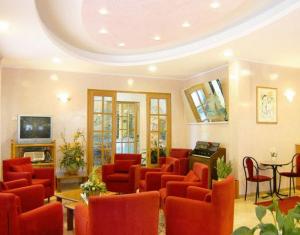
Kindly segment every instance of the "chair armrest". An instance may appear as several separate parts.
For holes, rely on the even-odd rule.
[[[165,188],[167,183],[167,182],[172,181],[182,181],[184,180],[184,176],[178,175],[163,175],[161,178],[161,188]]]
[[[29,234],[33,235],[46,234],[52,234],[63,235],[63,209],[61,204],[57,202],[52,203],[48,204],[27,212],[20,215],[20,226],[22,229],[22,234]]]
[[[17,180],[4,182],[2,183],[3,185],[3,189],[6,190],[17,188],[29,186],[28,180],[26,179],[19,179]]]
[[[170,174],[170,172],[147,172],[146,175],[145,180],[146,178],[146,191],[150,191],[159,190],[161,187],[161,176],[165,174]]]
[[[161,172],[161,168],[141,168],[140,171],[140,178],[141,180],[145,180],[146,176],[146,173],[149,172]]]
[[[132,190],[132,192],[134,192],[138,189],[140,177],[140,169],[141,169],[140,165],[131,165],[129,169],[129,183]]]
[[[22,212],[24,212],[32,210],[41,206],[44,205],[44,200],[45,190],[43,186],[44,185],[33,185],[25,187],[24,187],[7,190],[3,191],[3,193],[12,193],[20,198],[21,204],[21,208]]]
[[[166,163],[166,157],[160,157],[159,160],[159,165],[161,166]]]
[[[89,213],[88,208],[85,204],[81,203],[78,203],[80,204],[76,205],[74,213],[75,217],[75,234],[78,235],[87,235],[88,233],[89,217]]]
[[[190,198],[191,199],[203,201],[204,200],[206,195],[212,192],[211,191],[211,190],[203,188],[191,186],[189,188],[188,186],[187,193],[187,198]]]
[[[8,180],[6,181],[11,181],[21,179],[27,179],[29,184],[31,185],[32,183],[32,173],[28,172],[7,172],[7,176]]]
[[[200,185],[200,183],[198,182],[175,182],[171,181],[167,183],[166,188],[166,196],[174,196],[183,197],[187,197],[187,188],[190,186],[195,186],[199,187]]]
[[[102,168],[102,178],[103,182],[107,182],[107,176],[114,173],[114,164],[105,164],[107,165],[103,165]]]

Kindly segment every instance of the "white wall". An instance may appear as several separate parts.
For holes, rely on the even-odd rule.
[[[1,93],[2,79],[2,59],[0,56],[0,133],[2,133],[2,124],[1,119],[2,107],[1,103],[2,99]],[[2,145],[1,134],[0,135],[0,180],[2,180],[2,161],[1,146]]]
[[[52,115],[54,125],[53,136],[57,141],[58,146],[61,142],[59,136],[61,132],[65,130],[67,135],[72,134],[78,127],[86,131],[87,119],[87,89],[100,89],[130,91],[136,91],[159,92],[171,93],[172,99],[172,130],[173,136],[172,141],[172,145],[176,147],[185,147],[186,143],[184,134],[183,110],[183,106],[181,94],[182,82],[175,80],[136,78],[133,85],[129,86],[127,82],[128,77],[115,77],[92,74],[65,72],[59,72],[44,70],[14,69],[7,68],[3,68],[2,79],[2,110],[6,110],[2,114],[2,125],[6,127],[1,131],[2,143],[2,149],[1,154],[5,160],[10,157],[10,139],[16,139],[17,124],[16,119],[17,114],[39,114]],[[64,104],[58,101],[56,94],[63,91],[68,92],[71,97],[71,101]],[[60,80],[56,81],[51,80],[50,76],[55,72]]]

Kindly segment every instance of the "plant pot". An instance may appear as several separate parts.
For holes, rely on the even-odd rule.
[[[100,191],[92,191],[88,193],[88,197],[93,196],[99,196],[100,195]]]
[[[66,167],[65,169],[65,173],[68,175],[77,175],[78,173],[79,168],[78,167],[74,167],[70,166],[71,167]]]

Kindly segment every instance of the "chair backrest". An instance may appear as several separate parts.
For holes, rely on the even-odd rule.
[[[191,149],[175,148],[171,148],[169,156],[175,158],[188,158],[191,151],[192,151]]]
[[[6,181],[8,180],[7,174],[10,170],[11,172],[11,167],[15,165],[31,164],[31,158],[29,157],[21,157],[23,158],[18,158],[3,160],[3,180]]]
[[[300,174],[300,153],[296,153],[293,157],[292,161],[293,163],[293,168],[295,163],[296,169],[296,173],[299,174]],[[293,169],[292,170],[293,172]]]
[[[176,174],[180,174],[180,163],[179,159],[171,157],[166,157],[166,161],[165,164],[167,165],[171,165],[172,167],[172,171],[170,171]]]
[[[253,158],[249,156],[247,156],[243,158],[243,166],[246,179],[253,179],[253,176],[258,174],[258,165],[257,161]]]
[[[208,186],[208,166],[202,163],[196,162],[195,162],[193,166],[193,171],[198,178],[199,178],[202,183],[204,183],[204,185],[202,184],[203,187],[206,186],[205,188],[209,187]]]
[[[17,198],[14,194],[8,193],[0,193],[0,234],[3,235],[19,235],[18,215],[17,206],[18,208]]]
[[[129,194],[100,197],[90,197],[89,202],[89,234],[92,235],[121,235],[128,234],[132,235],[149,234],[157,234],[158,229],[159,207],[159,193],[153,191],[151,192],[147,192],[135,194]]]
[[[115,161],[118,160],[131,160],[135,161],[134,164],[141,164],[141,154],[115,154]]]

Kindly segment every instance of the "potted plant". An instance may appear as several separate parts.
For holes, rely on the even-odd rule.
[[[83,132],[79,130],[77,130],[73,137],[73,141],[71,142],[67,142],[64,134],[60,134],[63,140],[63,144],[59,146],[60,153],[61,151],[63,155],[61,160],[60,161],[60,167],[65,169],[65,171],[69,174],[75,174],[78,172],[79,168],[83,168],[85,164],[84,159],[84,150],[85,140]]]
[[[94,167],[91,173],[90,173],[88,181],[80,185],[80,186],[82,190],[83,197],[88,198],[89,196],[96,195],[100,195],[98,194],[107,192],[106,185],[105,183],[100,181],[98,174],[98,167]]]
[[[233,235],[246,235],[263,234],[268,235],[266,234],[283,235],[300,235],[300,228],[299,224],[300,218],[300,203],[297,204],[294,209],[289,210],[288,215],[282,214],[279,208],[277,200],[273,200],[273,202],[269,207],[257,206],[256,209],[256,216],[260,223],[251,228],[244,226],[237,228],[233,233]],[[271,213],[274,222],[270,223],[264,223],[263,219],[267,213]]]
[[[217,165],[216,167],[218,179],[219,180],[225,179],[227,176],[231,174],[232,170],[232,166],[230,161],[228,161],[228,163],[225,162],[224,157],[222,157],[217,160]]]

